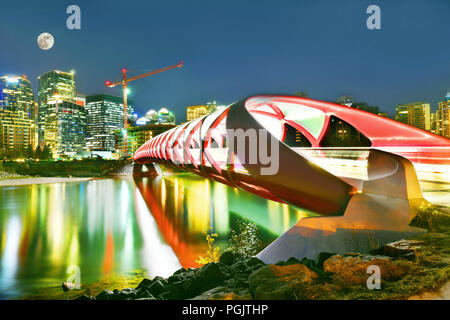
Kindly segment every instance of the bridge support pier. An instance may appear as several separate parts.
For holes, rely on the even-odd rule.
[[[266,263],[274,263],[294,257],[300,260],[304,258],[314,259],[322,252],[330,252],[340,254],[348,252],[367,252],[392,241],[411,237],[424,232],[422,229],[410,227],[409,223],[416,213],[418,207],[429,204],[423,199],[413,165],[409,160],[399,156],[377,150],[371,150],[368,161],[368,173],[369,179],[363,182],[362,192],[352,195],[343,216],[303,218],[256,256]]]

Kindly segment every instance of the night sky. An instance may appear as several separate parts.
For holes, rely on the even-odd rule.
[[[77,91],[89,94],[104,93],[120,95],[120,88],[105,88],[104,80],[119,80],[122,66],[135,74],[174,64],[183,58],[185,67],[130,83],[131,94],[140,115],[151,108],[168,107],[176,112],[178,121],[185,120],[185,106],[216,100],[220,104],[227,104],[253,94],[264,93],[292,94],[296,91],[306,91],[312,99],[333,101],[343,94],[353,95],[357,101],[365,101],[392,114],[396,104],[422,100],[435,104],[444,97],[450,86],[450,0],[416,0],[294,1],[230,0],[226,1],[206,0],[175,1],[165,0],[128,1],[97,0],[81,1],[30,0],[26,1],[2,1],[0,9],[0,74],[26,74],[32,81],[33,89],[37,95],[37,76],[52,69],[76,70]],[[66,7],[75,3],[81,7],[81,30],[67,30],[66,25]],[[367,30],[366,25],[366,7],[374,3],[381,7],[381,30]],[[55,46],[49,51],[40,50],[35,41],[41,32],[50,32],[55,38]]]

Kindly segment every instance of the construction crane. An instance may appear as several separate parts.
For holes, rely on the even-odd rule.
[[[122,67],[123,80],[115,82],[105,81],[105,85],[109,87],[114,87],[117,85],[122,85],[123,89],[123,96],[124,118],[124,141],[125,155],[127,158],[128,154],[127,131],[128,127],[127,108],[127,86],[129,82],[149,76],[157,74],[166,71],[177,68],[180,68],[184,65],[182,60],[177,64],[158,69],[147,72],[142,74],[127,78],[127,69]]]

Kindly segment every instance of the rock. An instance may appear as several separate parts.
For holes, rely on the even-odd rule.
[[[229,266],[232,265],[236,260],[236,255],[234,252],[230,251],[226,251],[220,256],[219,261],[221,263]]]
[[[296,299],[295,290],[300,290],[305,284],[309,284],[317,277],[316,273],[310,270],[304,265],[299,263],[285,266],[271,265],[267,265],[260,268],[252,273],[249,278],[249,289],[254,299],[275,300]]]
[[[113,291],[109,290],[103,290],[103,291],[99,293],[96,297],[96,300],[110,300],[113,295],[114,295]]]
[[[84,301],[89,301],[96,300],[95,297],[88,295],[82,295],[78,297],[73,300]]]
[[[193,298],[192,300],[251,300],[252,298],[250,293],[248,289],[240,290],[236,292],[228,287],[220,286],[207,291]]]
[[[122,290],[121,290],[114,294],[113,298],[115,299],[113,300],[132,300],[136,298],[137,296],[135,289],[131,288],[126,288]]]
[[[419,250],[424,243],[423,241],[413,240],[407,240],[404,239],[397,241],[387,244],[382,247],[383,249],[383,253],[391,257],[402,257],[412,253],[414,254],[417,250]]]
[[[182,269],[177,270],[174,274],[167,279],[167,282],[170,284],[185,280],[190,277],[194,275],[196,269],[187,269],[187,270],[182,268]]]
[[[220,264],[216,263],[209,263],[203,267],[190,278],[183,283],[183,287],[186,294],[187,298],[191,298],[196,296],[201,293],[221,285],[227,277],[227,273],[222,269]]]
[[[258,267],[265,265],[265,263],[257,258],[255,257],[251,257],[245,261],[246,266],[251,267],[249,268]],[[293,259],[295,259],[294,257]]]
[[[329,258],[335,255],[336,255],[336,253],[324,252],[320,252],[316,259],[316,263],[317,267],[323,270],[323,263]]]
[[[291,257],[286,261],[285,265],[289,265],[296,264],[300,263],[300,262],[297,258],[293,257]]]
[[[411,267],[411,263],[406,261],[395,261],[391,258],[386,256],[378,256],[372,255],[360,254],[357,256],[351,255],[347,256],[335,255],[326,260],[323,264],[323,270],[326,272],[330,272],[335,274],[340,278],[351,283],[362,284],[366,283],[368,277],[367,268],[371,265],[376,265],[380,268],[382,280],[395,280],[400,278],[408,272]]]
[[[66,292],[70,290],[72,290],[76,288],[76,285],[70,282],[63,282],[62,287],[63,291]]]
[[[144,278],[139,284],[136,288],[136,289],[147,288],[151,285],[153,281],[149,279]]]
[[[157,281],[153,281],[153,283],[148,287],[147,291],[153,295],[153,296],[157,296],[161,294],[167,290],[167,282],[164,280],[155,280]]]
[[[149,298],[155,299],[155,297],[149,292],[147,288],[142,287],[140,288],[135,290],[136,294],[136,299],[140,299]]]

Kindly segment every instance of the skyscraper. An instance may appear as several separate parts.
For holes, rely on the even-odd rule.
[[[167,109],[167,108],[162,107],[158,112],[158,123],[161,124],[175,124],[175,114]]]
[[[436,133],[440,135],[445,137],[450,138],[450,93],[449,91],[443,101],[439,102],[438,109],[436,113]]]
[[[122,98],[103,94],[88,96],[86,98],[87,126],[86,138],[87,148],[90,151],[115,151],[115,132],[124,128],[123,120],[124,116],[123,102]],[[128,99],[128,106],[127,111],[129,122],[133,117],[133,102]]]
[[[36,106],[35,99],[30,82],[26,76],[0,76],[0,149],[16,150],[18,151],[26,149],[30,146],[35,147],[35,118]]]
[[[86,112],[83,106],[77,104],[75,85],[74,78],[74,74],[57,70],[52,70],[38,77],[39,86],[38,95],[39,106],[38,115],[39,142],[41,146],[48,144],[52,151],[54,157],[65,156],[72,156],[76,153],[84,152],[85,144]]]
[[[193,106],[188,106],[186,109],[186,117],[187,121],[191,121],[195,119],[199,118],[210,113],[210,108],[206,105],[195,105]]]
[[[7,109],[13,111],[23,111],[28,117],[28,118],[32,119],[34,108],[35,98],[30,82],[26,76],[0,76],[0,109]]]
[[[396,113],[395,120],[415,127],[421,129],[429,131],[431,127],[430,112],[430,104],[422,102],[414,102],[416,103],[402,104],[396,106]]]

